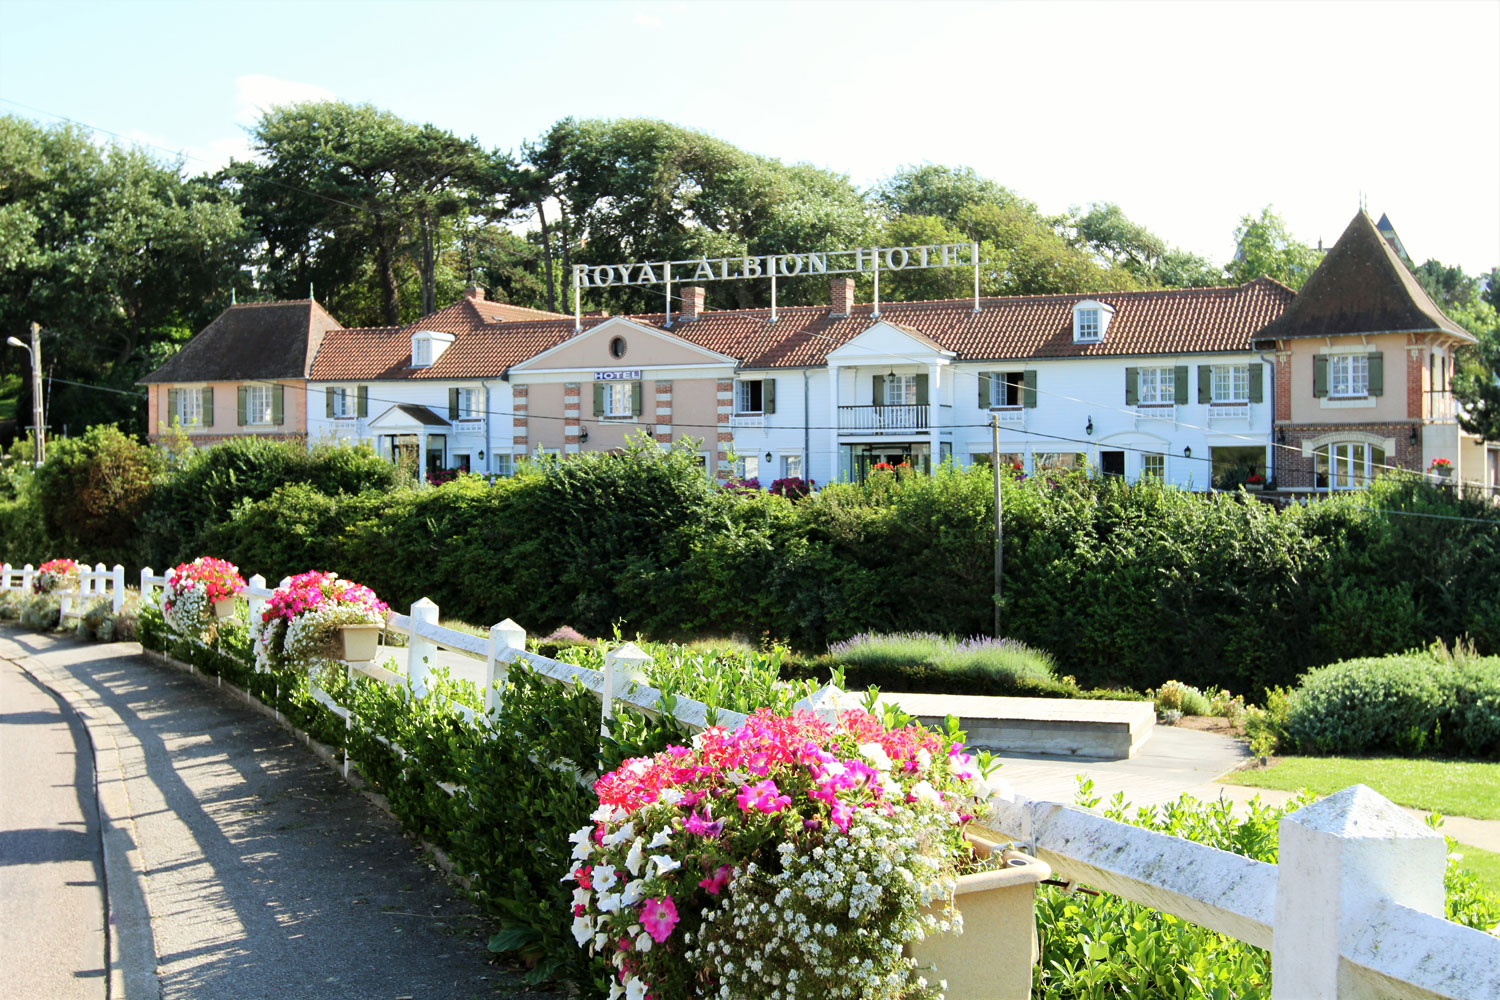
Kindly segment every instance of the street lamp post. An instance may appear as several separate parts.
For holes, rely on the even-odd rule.
[[[7,339],[7,344],[28,350],[32,365],[32,386],[34,430],[34,458],[35,466],[39,467],[43,464],[45,452],[44,409],[40,347],[40,325],[34,322],[30,324],[31,342],[29,346],[14,335]]]

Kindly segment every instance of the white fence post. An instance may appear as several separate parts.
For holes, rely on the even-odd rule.
[[[1444,913],[1445,839],[1366,786],[1355,785],[1282,818],[1279,825],[1279,856],[1273,930],[1273,1000],[1299,1000],[1375,996],[1380,991],[1344,957],[1355,952],[1357,937],[1381,936],[1368,926],[1384,900],[1437,917]]]
[[[91,593],[94,596],[100,596],[107,592],[108,568],[101,562],[95,564],[93,572],[92,588]]]
[[[150,598],[153,586],[151,580],[154,574],[151,568],[149,566],[141,568],[140,577],[140,591],[142,603],[144,603]]]
[[[0,592],[6,591],[10,590],[11,568],[9,563],[0,563]]]
[[[249,614],[248,620],[252,623],[256,621],[265,603],[264,599],[251,595],[247,595]],[[267,582],[263,575],[256,574],[250,577],[247,582],[249,587],[253,590],[265,590]]]
[[[118,563],[113,566],[111,573],[112,609],[114,613],[120,613],[123,609],[125,598],[125,571],[123,565]]]
[[[414,697],[424,697],[427,693],[427,676],[435,662],[438,651],[437,645],[431,640],[418,635],[418,629],[423,624],[437,625],[440,607],[425,596],[410,606],[411,630],[409,646],[407,686]]]
[[[511,619],[507,619],[492,626],[490,630],[485,675],[484,710],[486,715],[499,711],[501,699],[497,685],[499,668],[502,663],[501,651],[505,649],[516,649],[525,651],[526,631]]]
[[[22,585],[25,592],[30,593],[33,589],[34,585],[35,571],[32,564],[28,563],[24,565],[22,572]]]
[[[618,692],[625,689],[634,681],[644,682],[646,678],[644,667],[651,662],[651,657],[633,643],[628,642],[623,645],[606,653],[603,675],[601,733],[608,735],[607,721],[613,716],[613,702]]]

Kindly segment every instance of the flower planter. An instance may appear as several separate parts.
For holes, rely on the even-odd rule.
[[[1434,467],[1431,471],[1437,476],[1441,478],[1446,478],[1450,476],[1452,471],[1452,466],[1444,466],[1442,467]]]
[[[213,602],[213,610],[214,616],[218,619],[226,619],[233,616],[235,608],[235,599],[231,597],[218,600]]]
[[[929,982],[947,980],[946,1000],[1028,1000],[1032,991],[1032,972],[1039,955],[1034,910],[1036,885],[1051,876],[1050,865],[1016,851],[1005,851],[1006,867],[959,877],[953,903],[963,917],[962,934],[940,934],[906,946],[909,954],[920,967],[935,967],[935,973],[924,973]],[[997,845],[971,837],[977,853],[987,857]]]
[[[341,653],[339,658],[347,662],[369,662],[377,656],[378,639],[383,630],[383,625],[347,625],[339,626]]]

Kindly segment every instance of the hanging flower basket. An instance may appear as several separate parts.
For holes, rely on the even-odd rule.
[[[615,997],[756,996],[778,982],[787,996],[934,996],[936,981],[905,948],[935,934],[956,933],[964,924],[953,896],[964,873],[989,867],[964,838],[964,827],[996,788],[963,745],[915,725],[889,729],[866,711],[845,711],[832,723],[802,712],[784,718],[762,709],[735,733],[713,726],[685,746],[672,746],[654,757],[629,760],[594,784],[600,805],[589,824],[572,835],[573,931],[577,943],[608,962],[616,980]],[[990,965],[1012,954],[1029,969],[1028,936],[970,960]]]
[[[200,640],[212,638],[216,633],[221,621],[232,617],[235,609],[235,595],[246,589],[246,583],[235,565],[225,560],[209,557],[201,557],[191,562],[178,565],[169,573],[162,599],[163,617],[171,629],[179,635]]]
[[[79,588],[79,565],[74,559],[60,558],[44,562],[39,566],[34,584],[35,592],[39,594],[55,593],[61,596],[70,596],[76,594]]]
[[[374,624],[339,625],[340,654],[338,658],[347,662],[368,662],[376,658],[378,647],[378,640],[384,629],[384,625]]]
[[[1439,477],[1447,477],[1451,475],[1452,469],[1452,464],[1451,460],[1444,458],[1437,458],[1432,461],[1429,466],[1429,471]]]
[[[287,585],[274,592],[260,615],[251,623],[257,669],[305,669],[311,671],[334,660],[348,659],[343,630],[345,626],[370,626],[376,635],[384,626],[388,607],[368,587],[341,579],[334,573],[310,571],[292,578]],[[356,646],[353,651],[361,654],[364,650]]]

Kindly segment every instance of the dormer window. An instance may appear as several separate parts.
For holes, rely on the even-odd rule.
[[[432,365],[455,339],[453,334],[435,331],[419,331],[412,336],[412,367],[422,368]]]
[[[1103,341],[1109,321],[1113,314],[1113,308],[1101,302],[1087,300],[1077,303],[1073,310],[1073,338],[1075,343],[1097,343]]]

